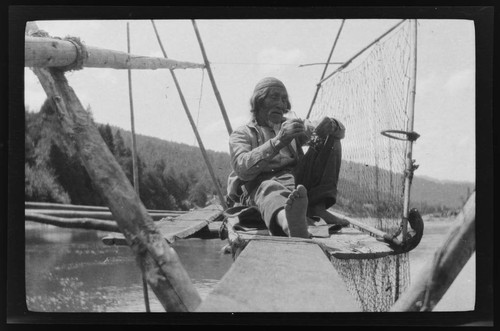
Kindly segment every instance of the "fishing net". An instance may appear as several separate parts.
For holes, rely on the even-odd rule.
[[[346,134],[342,142],[342,164],[338,188],[338,195],[335,210],[375,227],[385,232],[394,233],[399,229],[403,213],[404,195],[406,141],[388,138],[380,133],[385,130],[396,130],[407,131],[410,96],[410,82],[413,71],[413,45],[415,41],[412,35],[409,21],[405,21],[365,52],[364,58],[360,58],[322,83],[315,107],[311,113],[310,119],[318,119],[327,116],[340,120],[346,126]],[[334,259],[333,263],[346,282],[350,291],[360,303],[365,311],[387,311],[409,284],[409,264],[408,253],[368,260],[342,260]]]

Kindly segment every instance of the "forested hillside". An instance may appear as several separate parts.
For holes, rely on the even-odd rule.
[[[413,207],[420,208],[425,205],[429,206],[436,207],[436,211],[450,209],[452,210],[461,208],[467,200],[470,195],[475,189],[474,183],[464,182],[440,181],[426,177],[421,177],[415,176],[412,183],[411,200],[414,201]]]
[[[105,205],[105,201],[94,189],[85,169],[54,119],[54,113],[47,102],[38,113],[25,111],[25,200],[79,204],[86,205]],[[157,138],[137,135],[137,141],[140,195],[145,207],[152,209],[183,210],[204,206],[217,196],[214,186],[199,148],[195,146],[165,141]],[[418,176],[418,169],[413,180],[410,207],[418,208],[422,214],[439,212],[443,213],[460,208],[474,188],[474,184],[465,182],[443,182]],[[133,184],[132,169],[131,132],[105,124],[96,123],[101,135],[129,179]],[[366,176],[383,170],[352,163],[344,162],[341,180],[349,190],[339,191],[339,204],[348,204],[350,208],[360,208],[365,202],[366,192],[355,175],[362,172]],[[231,167],[228,153],[207,151],[211,163],[224,193],[226,192],[226,182]],[[388,203],[380,207],[386,212],[399,212],[399,207],[392,205],[388,198]],[[385,193],[379,190],[378,194],[383,198]]]
[[[378,176],[378,182],[383,182],[388,180],[390,173],[386,170],[365,165],[346,161],[344,160],[342,164],[342,168],[339,180],[338,205],[353,213],[362,212],[363,206],[372,203],[376,200],[375,195],[378,197],[378,215],[401,214],[401,206],[396,203],[389,192],[384,191],[384,186],[387,191],[387,182],[379,187],[375,187],[377,181],[374,177]],[[410,208],[417,208],[422,214],[435,213],[446,214],[450,212],[454,212],[463,206],[469,196],[475,188],[474,183],[462,182],[441,181],[418,175],[418,168],[414,174],[411,187],[410,202]],[[402,190],[404,183],[404,176],[401,174],[393,177],[394,183],[392,184],[396,191]]]
[[[25,201],[55,202],[88,205],[105,205],[105,201],[94,189],[84,167],[54,119],[54,114],[47,102],[38,113],[25,111]],[[165,141],[155,138],[137,135],[139,182],[140,196],[145,206],[150,209],[185,210],[206,205],[216,194],[213,183],[206,168],[203,157],[197,147]],[[102,137],[131,182],[133,184],[132,158],[130,132],[107,125],[95,123]],[[229,172],[229,154],[207,151],[224,193]]]

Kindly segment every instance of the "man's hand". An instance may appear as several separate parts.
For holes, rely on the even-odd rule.
[[[297,137],[305,134],[305,127],[303,121],[299,119],[289,119],[283,122],[280,130],[277,135],[274,139],[275,139],[274,143],[275,147],[281,149],[281,148],[290,144],[293,139]]]

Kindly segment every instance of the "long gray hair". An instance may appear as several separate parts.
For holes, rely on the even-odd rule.
[[[250,107],[251,105],[250,111],[252,114],[253,118],[255,118],[258,112],[261,107],[264,100],[267,96],[270,88],[273,87],[282,87],[286,89],[285,85],[279,80],[273,77],[267,77],[258,82],[250,99]],[[291,108],[291,104],[288,97],[287,99],[286,112],[288,112]]]

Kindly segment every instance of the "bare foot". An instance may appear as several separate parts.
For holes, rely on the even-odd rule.
[[[298,185],[296,189],[291,192],[286,202],[285,207],[285,214],[288,225],[289,232],[289,236],[294,237],[309,238],[310,236],[308,229],[306,218],[307,207],[308,203],[307,192],[306,188],[302,185]]]
[[[325,207],[324,206],[320,204],[321,205],[316,205],[312,207],[310,207],[310,214],[314,216],[318,216],[322,219],[328,224],[336,224],[344,226],[344,227],[349,225],[350,223],[338,217],[327,211]]]

